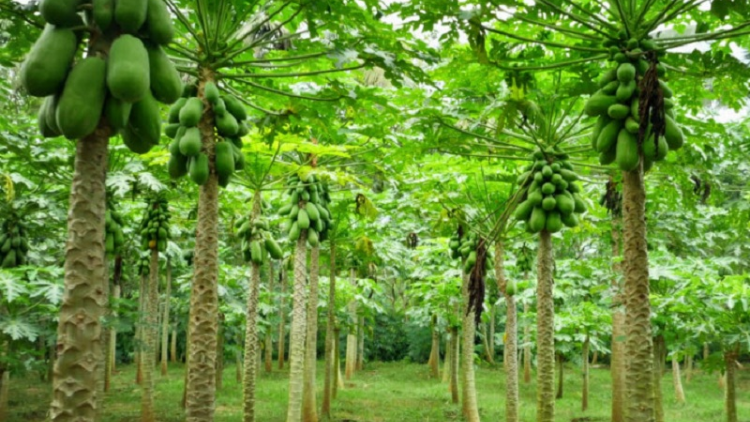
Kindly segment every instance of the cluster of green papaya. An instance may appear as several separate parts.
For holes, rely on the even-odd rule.
[[[112,203],[108,200],[107,209],[105,215],[105,250],[107,254],[114,254],[124,245],[125,241],[124,233],[123,231],[124,221],[122,217],[115,209]]]
[[[203,150],[200,130],[197,126],[204,112],[204,102],[197,95],[197,88],[190,84],[185,90],[182,97],[169,109],[169,123],[165,128],[165,133],[173,140],[169,146],[170,156],[168,167],[170,176],[175,179],[180,178],[188,174],[191,180],[198,185],[202,185],[208,180],[210,169],[208,156]],[[226,188],[234,171],[244,169],[244,157],[241,151],[242,145],[242,137],[248,134],[249,130],[246,123],[247,113],[241,102],[231,94],[221,94],[216,84],[209,81],[203,87],[204,98],[214,114],[215,129],[218,135],[215,151],[215,167],[219,185]]]
[[[576,214],[585,212],[586,208],[585,203],[579,195],[581,188],[576,182],[578,178],[569,162],[567,155],[553,148],[535,151],[532,156],[534,160],[516,182],[523,188],[523,195],[514,215],[517,220],[526,222],[526,230],[531,233],[538,233],[544,230],[553,233],[560,231],[564,225],[568,227],[576,227],[579,223]]]
[[[163,0],[41,0],[40,11],[47,24],[26,58],[21,68],[20,79],[27,92],[32,96],[45,97],[39,111],[38,121],[41,134],[45,137],[64,136],[69,139],[80,139],[92,133],[104,115],[113,132],[120,132],[124,142],[134,153],[145,153],[158,143],[161,130],[161,120],[158,102],[170,104],[178,99],[182,91],[182,84],[178,71],[161,47],[171,42],[174,32],[169,12]],[[86,32],[90,32],[89,53],[84,59],[79,56],[80,40]]]
[[[3,222],[0,234],[0,260],[2,268],[13,268],[17,266],[25,265],[27,261],[27,253],[29,249],[26,228],[20,221],[13,219],[9,219]]]
[[[328,207],[331,200],[328,184],[319,180],[313,173],[301,178],[295,174],[287,178],[289,202],[279,209],[279,215],[287,217],[288,236],[291,241],[296,242],[303,232],[307,231],[307,241],[310,246],[314,247],[327,238],[327,231],[332,221],[332,216]]]
[[[155,249],[161,252],[165,252],[167,247],[167,243],[170,238],[170,229],[169,220],[171,215],[168,209],[168,201],[162,196],[156,196],[148,200],[148,205],[143,219],[140,226],[142,241],[142,250],[151,250]]]
[[[245,261],[260,265],[267,260],[268,256],[277,260],[283,258],[283,251],[272,235],[268,221],[264,217],[260,216],[255,219],[245,216],[237,221],[237,234],[241,240],[241,248]]]
[[[530,251],[527,247],[523,246],[517,253],[516,264],[517,271],[521,274],[525,274],[531,271],[534,263],[530,255]]]
[[[451,257],[453,259],[465,258],[463,270],[465,274],[472,271],[477,262],[477,254],[476,250],[480,239],[476,233],[471,232],[459,238],[457,232],[450,238],[449,245]],[[491,255],[487,250],[485,262],[485,270],[487,271],[491,269],[493,265]]]
[[[598,118],[591,137],[592,148],[598,152],[600,164],[607,165],[615,162],[622,171],[633,171],[640,164],[640,151],[638,141],[638,136],[640,129],[640,90],[638,82],[646,73],[650,66],[644,55],[658,49],[652,40],[647,38],[641,39],[632,38],[618,42],[608,40],[606,45],[610,50],[610,60],[614,65],[601,75],[599,82],[599,89],[586,103],[584,109],[588,115]],[[666,68],[659,62],[656,69],[663,98],[665,118],[665,132],[663,136],[654,136],[650,122],[646,129],[644,141],[641,146],[644,159],[644,171],[650,170],[654,162],[662,161],[670,150],[678,150],[684,143],[684,136],[680,127],[675,121],[673,92],[661,78],[665,75]]]
[[[144,276],[148,275],[150,271],[150,265],[151,259],[149,253],[142,253],[138,260],[137,267],[137,271],[139,275]]]

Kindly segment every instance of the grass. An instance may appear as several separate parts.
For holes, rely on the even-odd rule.
[[[446,422],[462,420],[459,406],[451,404],[447,385],[429,378],[427,365],[401,363],[370,363],[351,380],[347,381],[333,405],[334,422]],[[691,382],[684,385],[688,404],[677,404],[674,400],[671,377],[668,372],[661,381],[664,397],[665,418],[666,422],[724,422],[723,409],[723,391],[719,389],[716,374],[696,374]],[[556,422],[597,422],[608,421],[611,392],[608,368],[592,368],[591,379],[590,408],[587,412],[580,412],[581,382],[580,370],[573,366],[566,366],[565,395],[556,404]],[[9,403],[9,422],[26,422],[43,421],[50,394],[49,386],[32,377],[19,377],[11,380]],[[140,389],[134,382],[134,367],[120,367],[114,379],[112,390],[106,397],[103,422],[134,422],[139,420],[140,404]],[[275,369],[270,375],[262,371],[257,384],[257,422],[285,422],[287,395],[287,373]],[[480,414],[483,421],[504,421],[504,373],[501,369],[484,366],[477,369],[477,386]],[[182,422],[185,414],[179,404],[182,396],[183,366],[173,365],[167,377],[157,376],[156,404],[159,422]],[[217,395],[216,422],[235,422],[241,420],[242,408],[242,390],[235,378],[235,368],[230,366],[224,371],[224,385]],[[739,371],[737,399],[739,422],[750,422],[750,370]],[[520,389],[521,398],[520,421],[531,422],[535,420],[535,388],[533,382],[527,386],[521,380]],[[322,389],[322,374],[323,364],[319,361],[318,384]]]

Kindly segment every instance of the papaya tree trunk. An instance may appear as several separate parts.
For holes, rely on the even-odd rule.
[[[107,356],[104,388],[104,392],[108,392],[111,387],[112,376],[115,370],[116,364],[116,344],[117,332],[114,324],[109,330],[109,340]],[[120,284],[120,279],[122,268],[122,257],[118,254],[115,259],[114,273],[114,277],[112,289],[112,298],[117,302],[120,298],[121,293]],[[117,313],[113,312],[113,317],[117,318]]]
[[[166,271],[166,278],[165,295],[163,305],[162,325],[161,336],[161,375],[166,377],[168,369],[169,328],[169,321],[171,290],[171,263],[169,258],[167,258]]]
[[[621,267],[618,261],[621,254],[621,241],[620,228],[621,222],[619,218],[613,218],[611,231],[612,243],[612,256],[613,260],[612,269],[615,275],[611,284],[614,291],[612,314],[611,369],[612,387],[611,422],[625,422],[626,367],[626,348],[625,342],[626,334],[625,327],[626,321],[624,305],[625,294],[617,276],[621,271]]]
[[[153,359],[156,348],[156,344],[158,329],[157,321],[158,311],[158,294],[159,272],[158,264],[159,254],[158,249],[151,249],[151,255],[148,284],[144,293],[144,326],[142,327],[143,345],[141,356],[142,378],[141,422],[156,422],[154,404],[154,374],[155,360]]]
[[[217,340],[216,360],[215,385],[215,389],[218,390],[223,389],[224,356],[224,348],[225,338],[224,321],[225,317],[223,313],[219,313]]]
[[[267,373],[272,373],[273,361],[272,357],[273,349],[273,337],[272,328],[270,325],[266,328],[264,353],[265,353],[264,359],[265,371]],[[269,260],[268,267],[268,288],[269,292],[273,293],[274,287],[274,273],[273,262]]]
[[[350,380],[356,370],[357,350],[357,339],[356,327],[350,327],[348,331],[346,347],[345,375],[345,379]],[[349,305],[349,313],[351,321],[358,321],[357,314],[357,306],[356,299],[353,299]],[[350,268],[350,282],[356,289],[356,273],[354,268]]]
[[[458,327],[451,327],[451,334],[450,345],[451,349],[450,382],[450,390],[452,403],[457,404],[459,403],[458,373],[460,354],[458,330]]]
[[[523,354],[524,378],[524,383],[528,385],[531,381],[531,362],[532,358],[531,349],[531,325],[527,322],[524,328],[524,345],[525,343]],[[528,315],[529,307],[528,303],[524,302],[524,315]],[[527,280],[527,274],[523,277]]]
[[[333,357],[333,382],[331,388],[331,399],[334,400],[336,399],[339,387],[342,386],[343,388],[343,381],[341,376],[340,357],[340,329],[338,326],[334,326]]]
[[[686,376],[685,380],[688,384],[691,382],[693,374],[693,357],[692,353],[688,353],[685,358],[685,368]]]
[[[243,379],[243,360],[244,358],[242,352],[236,350],[235,355],[235,379],[237,384],[241,386]],[[241,339],[238,339],[237,344],[242,343]]]
[[[431,319],[431,326],[430,324],[432,341],[429,362],[428,362],[430,369],[431,373],[431,377],[435,378],[439,378],[439,347],[440,341],[439,334],[437,328],[437,316],[433,315]]]
[[[107,281],[105,277],[105,185],[108,157],[107,153],[109,130],[100,127],[92,134],[78,141],[76,145],[75,164],[70,196],[67,224],[67,240],[65,250],[64,279],[64,292],[60,306],[57,334],[57,354],[53,374],[53,393],[49,417],[52,422],[66,422],[74,419],[79,422],[95,421],[98,413],[98,377],[106,343],[102,335],[101,319],[104,314],[107,299],[101,287]]]
[[[703,360],[704,362],[708,360],[710,353],[709,345],[708,343],[704,343],[703,346]]]
[[[586,336],[582,349],[582,371],[583,375],[582,390],[582,411],[586,411],[588,408],[589,384],[589,345],[590,341],[588,336]]]
[[[558,383],[557,388],[556,399],[562,399],[564,394],[564,359],[562,354],[557,354],[557,361],[558,377],[557,379]]]
[[[663,395],[661,384],[661,380],[663,376],[664,356],[663,350],[665,349],[664,337],[660,335],[654,339],[653,344],[654,361],[653,368],[653,381],[652,386],[654,393],[654,398],[653,403],[655,422],[664,422]]]
[[[98,404],[97,406],[99,414],[96,419],[100,420],[102,415],[104,398],[107,390],[108,375],[109,345],[110,330],[108,326],[102,326],[102,346],[103,352],[101,356],[102,360],[98,368],[100,372],[97,376],[98,388],[98,392],[97,396]],[[111,306],[110,301],[109,272],[109,268],[106,255],[104,261],[105,265],[105,273],[102,286],[103,295],[108,299],[106,300],[104,318],[106,319],[111,316],[110,311]]]
[[[685,403],[686,401],[684,390],[682,385],[680,368],[679,361],[673,357],[672,362],[673,382],[675,393],[675,398],[678,403]]]
[[[485,358],[489,364],[494,365],[495,363],[492,354],[490,350],[490,342],[488,341],[489,335],[489,326],[488,328],[489,322],[485,324],[480,322],[479,326],[481,331],[482,342],[484,354],[485,354]]]
[[[305,350],[306,316],[305,291],[307,274],[306,245],[307,234],[304,230],[298,240],[295,248],[294,271],[293,306],[290,340],[290,367],[289,396],[287,416],[287,422],[300,422],[302,415],[302,403]]]
[[[310,268],[309,295],[307,305],[306,325],[307,330],[306,337],[306,343],[304,367],[303,392],[303,403],[302,418],[303,422],[317,422],[318,418],[316,402],[316,367],[317,359],[318,297],[319,259],[319,246],[314,246],[311,251]]]
[[[258,349],[257,323],[258,301],[260,286],[261,265],[251,261],[250,272],[250,283],[248,291],[245,336],[244,373],[243,400],[243,422],[255,422],[255,395],[257,371],[256,361]],[[260,190],[256,190],[254,194],[250,218],[251,224],[260,217],[262,201]]]
[[[323,398],[321,412],[325,418],[331,419],[331,406],[334,363],[336,359],[334,355],[334,341],[337,341],[334,334],[335,318],[336,275],[335,258],[335,244],[334,239],[330,239],[330,254],[329,258],[330,262],[329,287],[327,306],[326,337],[325,342],[325,364],[324,385]]]
[[[544,229],[539,236],[539,240],[537,264],[537,274],[538,278],[537,285],[537,422],[554,422],[555,406],[554,397],[554,378],[555,360],[554,337],[554,312],[552,272],[553,268],[553,256],[551,234]]]
[[[199,193],[195,248],[193,265],[194,271],[191,289],[191,308],[189,324],[188,373],[186,400],[186,422],[200,422],[213,421],[215,408],[218,323],[218,178],[215,167],[214,117],[206,102],[206,110],[203,114],[199,123],[204,153],[208,156],[209,166],[209,176],[207,182],[199,188]],[[212,71],[204,68],[200,70],[199,94],[204,101],[203,88],[206,82],[214,79]]]
[[[488,335],[488,347],[490,357],[491,355],[490,363],[494,364],[495,350],[495,343],[496,321],[496,317],[497,307],[494,303],[490,305],[489,317],[490,317],[487,325]]]
[[[590,365],[592,366],[597,365],[599,357],[599,351],[594,351],[592,356]]]
[[[504,352],[505,356],[506,380],[506,422],[518,422],[519,394],[519,388],[518,384],[519,374],[518,367],[517,326],[517,320],[516,305],[514,296],[507,294],[507,281],[504,266],[504,245],[502,241],[495,242],[494,266],[495,274],[498,286],[498,290],[503,294],[506,305],[506,336]]]
[[[474,364],[475,315],[475,311],[467,312],[469,301],[469,274],[463,274],[462,279],[462,310],[463,332],[462,372],[463,414],[468,422],[479,422],[478,408],[475,383]]]
[[[356,370],[364,370],[364,344],[365,340],[364,325],[364,316],[359,316],[357,334],[357,349]]]
[[[279,321],[277,350],[278,367],[281,371],[284,367],[285,361],[286,320],[286,302],[287,280],[287,275],[286,264],[282,262],[280,270],[281,297],[279,304]]]
[[[738,422],[736,403],[736,380],[737,360],[738,354],[735,350],[731,351],[725,352],[724,356],[726,376],[725,401],[725,406],[726,422]]]
[[[172,363],[176,363],[178,361],[177,354],[177,329],[178,328],[174,327],[171,332],[170,356],[170,359]]]
[[[450,341],[450,330],[448,330],[448,336],[445,342],[445,352],[442,373],[442,377],[441,381],[444,383],[450,383],[450,376],[452,348],[452,344]]]
[[[628,373],[626,378],[627,398],[627,422],[653,422],[655,417],[653,382],[654,377],[652,340],[650,316],[648,256],[647,252],[645,210],[646,195],[643,177],[642,162],[634,171],[623,172],[623,255],[626,304],[626,351],[628,358]]]
[[[135,331],[135,340],[134,344],[135,350],[136,378],[136,382],[138,385],[142,385],[143,373],[143,365],[142,365],[144,353],[144,344],[145,340],[144,335],[146,300],[147,282],[146,274],[142,274],[140,278],[138,310],[138,324]]]

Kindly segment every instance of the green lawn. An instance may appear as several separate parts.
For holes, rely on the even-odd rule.
[[[407,421],[414,422],[461,421],[459,407],[450,403],[447,385],[428,378],[428,371],[425,365],[398,363],[371,363],[346,384],[334,405],[334,421],[353,422]],[[723,422],[723,392],[718,388],[717,375],[696,375],[690,384],[685,385],[688,404],[679,405],[674,402],[671,375],[666,373],[662,383],[665,400],[666,422]],[[556,421],[607,421],[611,395],[607,368],[592,369],[590,409],[584,413],[580,411],[581,378],[578,368],[569,365],[566,369],[564,398],[557,401]],[[10,393],[10,422],[31,422],[43,420],[49,396],[49,388],[31,377],[12,379]],[[134,422],[138,420],[140,405],[140,390],[134,383],[133,367],[121,367],[114,380],[114,385],[106,400],[104,422]],[[262,371],[258,381],[257,422],[284,422],[286,414],[287,373],[276,371],[268,375]],[[498,368],[480,367],[477,371],[477,387],[482,421],[504,421],[504,372]],[[183,374],[181,366],[173,366],[167,378],[157,375],[156,403],[160,422],[176,422],[184,420],[180,402],[182,391]],[[224,385],[217,397],[216,422],[235,422],[241,419],[241,389],[235,379],[235,367],[227,367],[224,376]],[[739,422],[750,422],[750,371],[740,371],[738,398]],[[521,384],[521,420],[525,422],[535,421],[534,384],[527,385]],[[322,374],[317,383],[322,386]],[[320,375],[323,362],[319,362]]]

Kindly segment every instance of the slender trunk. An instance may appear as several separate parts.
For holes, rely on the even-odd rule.
[[[645,216],[645,207],[646,195],[643,178],[642,162],[636,170],[629,172],[623,172],[623,218],[624,222],[623,235],[624,257],[623,256],[626,303],[626,351],[628,358],[628,375],[626,380],[627,396],[627,422],[654,422],[653,357],[650,313],[648,263]]]
[[[256,362],[258,351],[257,320],[258,300],[260,288],[260,281],[261,265],[252,261],[250,269],[250,283],[248,291],[245,336],[244,370],[243,401],[243,422],[255,422],[255,399],[257,368]],[[260,217],[262,201],[260,190],[256,190],[253,199],[252,209],[250,218],[251,222]]]
[[[673,382],[675,393],[675,398],[678,403],[685,403],[686,401],[684,390],[682,385],[679,361],[673,357],[672,362]]]
[[[344,384],[343,383],[341,375],[340,360],[340,329],[338,326],[334,326],[333,355],[333,382],[331,388],[331,396],[332,400],[336,399],[339,387]]]
[[[136,375],[136,384],[141,385],[143,377],[143,366],[142,364],[144,352],[143,353],[145,339],[144,335],[145,317],[147,282],[146,274],[142,274],[140,277],[138,309],[138,324],[135,331],[135,353]]]
[[[449,383],[450,379],[451,360],[452,350],[453,348],[449,338],[447,338],[445,342],[445,353],[443,365],[442,376],[442,383]],[[450,330],[448,330],[448,334],[450,337]]]
[[[149,273],[149,278],[144,297],[144,325],[141,330],[143,338],[143,345],[141,357],[142,379],[141,421],[146,422],[156,422],[154,406],[154,369],[155,363],[153,358],[156,348],[157,333],[158,297],[158,284],[159,280],[158,273],[158,265],[159,253],[157,249],[152,249]]]
[[[537,274],[538,278],[537,287],[537,422],[554,422],[555,407],[554,396],[554,378],[555,360],[554,337],[554,312],[552,271],[553,267],[553,256],[551,234],[544,229],[539,236],[539,240],[537,264]]]
[[[531,332],[530,334],[531,325],[527,322],[524,328],[524,345],[525,343],[523,354],[524,378],[524,383],[528,385],[531,381],[531,358],[532,360],[531,352]],[[524,302],[524,314],[528,316],[529,308],[528,303]],[[527,278],[526,274],[523,278]]]
[[[664,338],[660,335],[653,340],[653,352],[654,356],[653,361],[653,379],[652,386],[654,394],[654,399],[652,404],[654,411],[655,422],[664,422],[663,395],[661,385],[661,381],[663,374],[664,356],[663,351],[665,348]]]
[[[451,350],[450,361],[450,390],[452,403],[459,404],[458,373],[460,354],[458,331],[458,327],[451,327],[450,332],[450,346]]]
[[[104,390],[106,392],[110,391],[112,378],[116,365],[116,342],[117,332],[114,324],[109,330],[109,341],[106,366]],[[114,282],[112,290],[112,296],[115,301],[120,300],[120,291],[121,291],[119,282]],[[118,259],[121,264],[122,258],[118,255],[116,259],[115,268],[115,277],[117,280],[117,275]],[[117,317],[117,313],[113,313],[113,317]]]
[[[357,349],[356,370],[364,370],[364,343],[365,339],[364,328],[364,316],[360,316],[359,318],[357,334]]]
[[[306,242],[307,234],[305,230],[300,236],[296,244],[294,266],[293,311],[290,338],[290,374],[287,422],[297,422],[301,420],[305,350],[306,312],[305,293],[307,270],[306,261]]]
[[[469,301],[469,278],[468,274],[464,274],[462,278],[462,305],[463,337],[462,372],[463,414],[468,422],[479,422],[479,417],[475,383],[474,364],[475,315],[475,311],[467,312]]]
[[[564,358],[562,354],[557,355],[558,383],[557,388],[556,399],[562,399],[564,391]]]
[[[171,339],[170,350],[170,358],[171,362],[176,363],[177,361],[177,329],[176,327],[172,329]]]
[[[107,299],[101,287],[106,280],[105,273],[105,186],[109,129],[98,128],[94,133],[78,141],[76,145],[75,166],[72,182],[67,223],[67,240],[65,250],[64,277],[64,292],[60,306],[57,335],[57,348],[58,358],[55,362],[53,382],[53,394],[49,416],[52,422],[64,422],[71,421],[84,422],[95,421],[99,412],[97,387],[105,342],[102,336],[101,318],[104,314]]]
[[[265,371],[267,373],[272,373],[273,361],[272,357],[273,347],[273,338],[272,327],[269,325],[266,330],[265,337],[265,344],[264,351],[265,355],[264,359]],[[268,288],[269,292],[273,293],[274,285],[274,274],[273,263],[269,260],[268,269],[269,274],[268,283]]]
[[[163,308],[161,337],[161,375],[166,377],[168,368],[169,324],[170,301],[171,295],[171,262],[167,257],[166,275],[165,298],[164,296]]]
[[[220,312],[219,317],[219,323],[217,335],[216,363],[215,382],[215,388],[217,391],[223,388],[224,357],[225,330],[224,327],[224,314]]]
[[[495,304],[491,304],[489,314],[490,318],[488,324],[488,337],[489,353],[491,357],[490,361],[494,365],[495,349],[495,343],[496,321],[496,315],[497,307]]]
[[[718,386],[720,390],[724,391],[726,387],[726,373],[720,373],[719,375],[718,382]]]
[[[484,355],[485,353],[485,358],[489,364],[494,365],[494,360],[492,354],[490,350],[490,343],[488,338],[489,336],[489,326],[488,328],[489,323],[485,324],[480,323],[479,328],[480,326]]]
[[[583,345],[582,357],[583,371],[582,402],[582,411],[586,411],[588,408],[589,382],[589,338],[587,335]]]
[[[599,351],[594,351],[591,360],[591,365],[597,365],[598,363],[599,355]]]
[[[738,353],[735,351],[729,351],[724,354],[726,377],[725,402],[725,411],[727,419],[725,420],[728,422],[737,422],[738,420],[736,404],[736,379],[737,361]]]
[[[318,422],[318,417],[316,403],[316,367],[317,359],[318,297],[319,259],[319,246],[314,246],[311,251],[310,266],[309,297],[307,304],[307,311],[306,320],[307,326],[303,384],[302,422]]]
[[[335,255],[335,246],[334,239],[330,239],[330,263],[329,286],[327,305],[326,337],[325,342],[325,365],[324,384],[323,399],[321,411],[324,417],[331,419],[331,401],[333,378],[333,368],[335,360],[333,343],[338,340],[334,337],[335,315],[336,278]]]
[[[347,380],[351,379],[356,369],[357,351],[357,342],[356,327],[350,327],[348,331],[346,347],[345,376]],[[350,319],[354,321],[358,321],[357,314],[357,304],[354,298],[349,305],[349,311]],[[350,282],[356,289],[356,273],[354,268],[350,268]]]
[[[708,360],[710,353],[709,345],[708,343],[704,343],[703,346],[703,360],[704,362]]]
[[[514,296],[507,294],[507,281],[504,266],[504,245],[502,241],[495,242],[494,268],[499,291],[504,295],[506,306],[506,334],[505,347],[506,381],[506,422],[518,422],[519,418],[518,414],[519,404],[519,387],[518,383],[519,373],[518,369],[517,324],[517,318],[516,305]]]
[[[181,406],[184,410],[187,406],[188,382],[189,371],[187,366],[189,359],[191,346],[191,335],[189,329],[186,336],[186,349],[184,354],[185,360],[184,358],[185,365],[183,385],[183,393],[182,397]],[[192,311],[189,311],[189,319],[191,319]]]
[[[686,383],[690,384],[693,374],[693,355],[689,353],[686,357],[685,359],[686,375]]]
[[[610,369],[612,380],[612,397],[611,416],[612,422],[625,422],[626,369],[626,345],[625,341],[626,335],[626,319],[624,306],[625,294],[619,281],[619,277],[615,276],[611,282],[615,294],[613,299],[612,320],[611,365]],[[614,218],[612,224],[611,235],[613,241],[612,245],[613,271],[617,276],[621,271],[621,266],[618,261],[621,254],[620,219]]]
[[[235,354],[235,380],[238,385],[242,384],[243,376],[243,356],[242,352],[238,351]],[[241,343],[240,339],[237,343]]]
[[[186,405],[186,422],[209,422],[214,420],[216,387],[215,383],[218,328],[218,178],[215,167],[214,115],[209,109],[203,115],[199,124],[204,151],[209,159],[209,177],[207,182],[200,187],[199,193],[195,248],[193,267],[194,271],[191,293],[191,312],[189,324],[189,339],[191,344],[188,348],[188,375]],[[208,69],[201,69],[199,93],[202,99],[204,83],[214,79],[212,72]]]
[[[285,360],[286,320],[286,301],[287,279],[287,275],[286,264],[282,262],[280,270],[281,297],[279,305],[279,317],[278,340],[277,348],[278,346],[278,367],[280,370],[284,368]]]
[[[439,334],[437,328],[437,316],[433,314],[431,321],[431,330],[432,344],[429,361],[428,363],[430,368],[431,373],[431,377],[435,378],[439,378],[439,347],[440,341]]]

